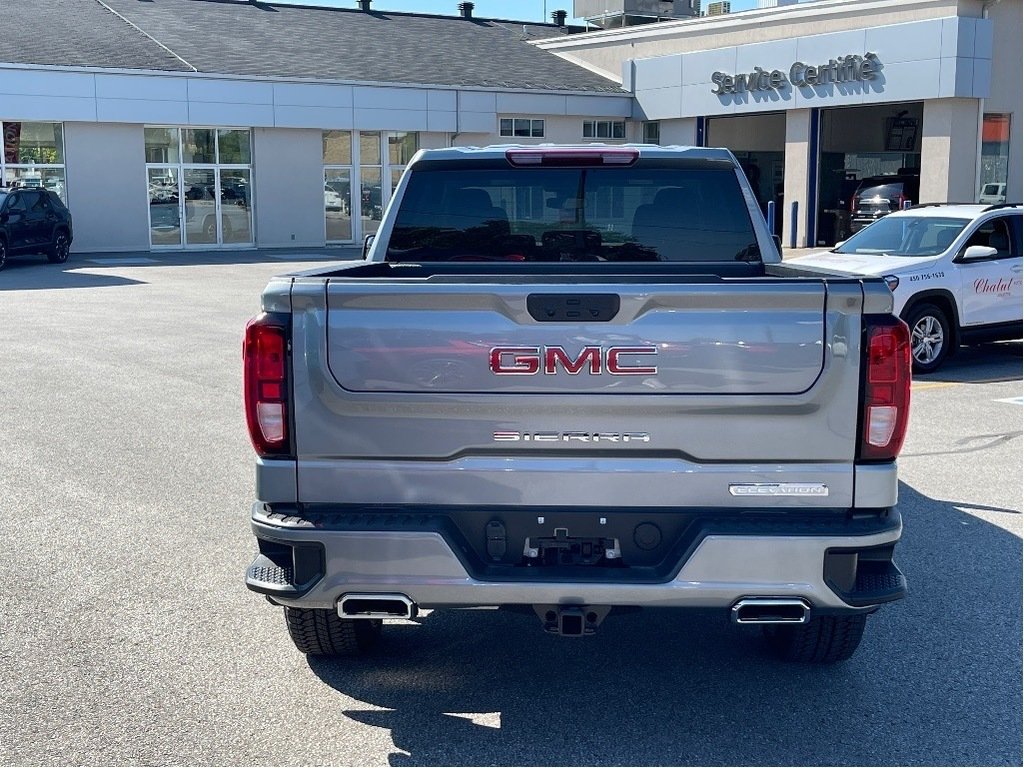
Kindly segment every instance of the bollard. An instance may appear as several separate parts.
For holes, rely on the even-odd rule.
[[[775,213],[776,203],[770,200],[767,204],[767,222],[770,235],[775,235]]]
[[[790,229],[790,248],[797,248],[797,234],[798,212],[798,201],[793,201],[791,204]]]

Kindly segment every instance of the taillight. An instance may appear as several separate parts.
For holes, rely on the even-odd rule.
[[[289,454],[288,403],[288,364],[287,353],[288,337],[286,320],[267,314],[262,314],[250,320],[246,327],[243,349],[244,371],[244,391],[246,415],[250,437],[256,452],[262,456]]]
[[[864,394],[859,458],[867,460],[892,460],[898,455],[904,442],[909,415],[911,372],[910,338],[908,326],[897,318],[890,316],[867,316],[866,323],[864,362]]]

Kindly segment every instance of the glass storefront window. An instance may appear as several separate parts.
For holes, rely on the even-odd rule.
[[[223,164],[234,164],[247,165],[251,163],[250,131],[244,130],[220,129],[218,133],[218,163]]]
[[[365,167],[360,168],[361,204],[360,210],[361,218],[362,233],[364,237],[377,231],[382,215],[384,206],[381,167]]]
[[[245,245],[254,243],[252,197],[252,142],[250,129],[185,128],[150,126],[145,128],[146,152],[151,241],[152,246],[196,246]]]
[[[216,160],[216,146],[215,131],[211,129],[183,129],[182,134],[182,162],[186,164],[214,164]]]
[[[405,166],[411,159],[418,149],[418,133],[395,132],[388,135],[389,161],[391,165]]]
[[[185,239],[187,245],[206,244],[213,244],[217,243],[216,189],[215,170],[207,168],[186,168],[183,173],[183,184]]]
[[[323,159],[325,165],[352,165],[351,131],[332,130],[323,132]]]
[[[4,159],[6,164],[27,164],[52,165],[64,163],[63,137],[63,123],[19,122],[4,123]]]
[[[221,242],[228,244],[243,244],[252,242],[251,173],[249,169],[218,169],[220,196],[220,212]]]
[[[381,165],[381,134],[378,132],[360,132],[359,137],[359,160],[362,165]]]
[[[3,174],[3,182],[0,186],[11,188],[44,188],[54,192],[67,204],[65,173],[64,168],[22,167],[15,167],[7,166]]]
[[[364,237],[377,231],[385,209],[408,163],[419,149],[419,134],[415,132],[347,131],[330,130],[322,133],[324,168],[324,205],[325,237],[326,243],[359,242]]]
[[[145,127],[145,155],[147,163],[179,163],[179,133],[177,128],[167,127]]]
[[[327,242],[349,241],[353,240],[351,210],[351,168],[337,168],[335,169],[325,169],[324,182],[324,198],[326,237]]]
[[[181,245],[181,224],[179,194],[179,172],[177,167],[147,168],[150,228],[151,232],[151,244],[156,245]]]
[[[15,188],[44,188],[55,192],[67,205],[66,180],[64,161],[63,123],[35,122],[1,122],[0,127],[0,143],[2,147],[0,154],[0,186]]]
[[[1006,202],[1006,188],[1009,162],[1010,114],[990,114],[983,115],[979,197],[977,201],[987,204],[997,204]]]

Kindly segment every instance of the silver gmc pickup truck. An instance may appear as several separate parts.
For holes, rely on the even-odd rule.
[[[892,556],[901,534],[896,463],[907,425],[910,384],[908,333],[883,280],[806,272],[784,265],[738,162],[726,149],[590,145],[443,149],[418,152],[403,176],[363,261],[272,279],[244,336],[245,400],[249,432],[258,456],[251,524],[259,550],[246,575],[247,586],[283,608],[287,627],[300,652],[319,655],[358,655],[374,646],[386,618],[414,618],[419,610],[486,607],[535,613],[544,631],[569,636],[592,635],[608,616],[642,607],[718,610],[737,624],[761,624],[770,647],[783,659],[808,662],[843,661],[855,651],[870,613],[905,594],[906,582]]]

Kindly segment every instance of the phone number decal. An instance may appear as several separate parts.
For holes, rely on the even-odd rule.
[[[908,281],[911,282],[926,280],[944,278],[944,273],[943,271],[928,273],[912,275],[908,277]]]

